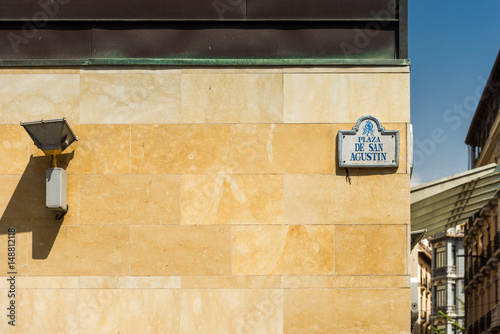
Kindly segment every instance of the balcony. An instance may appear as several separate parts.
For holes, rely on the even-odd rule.
[[[474,264],[474,280],[475,278],[478,282],[482,282],[485,276],[484,273],[484,271],[481,271],[483,264],[482,262],[487,262],[479,258],[477,258]]]
[[[497,306],[493,306],[490,312],[489,312],[491,320],[490,321],[490,326],[488,327],[490,331],[496,331],[500,330],[500,307]]]
[[[474,274],[474,267],[472,264],[468,269],[466,273],[467,281],[465,285],[465,289],[467,290],[477,286],[478,282],[479,281],[475,279]]]
[[[456,274],[456,266],[446,266],[442,267],[433,269],[433,276],[434,278],[442,276],[455,276]]]
[[[440,306],[436,307],[436,309],[448,315],[456,315],[457,310],[456,305],[450,305],[446,306]],[[436,311],[434,314],[434,315],[439,316],[438,312]]]
[[[495,252],[495,246],[496,248],[495,242],[490,242],[489,246],[487,250],[487,265],[492,269],[494,269],[498,267],[498,259],[494,256]]]
[[[495,234],[494,241],[494,250],[493,255],[498,258],[500,257],[500,232],[498,232]]]
[[[487,267],[487,260],[488,258],[484,256],[488,253],[485,254],[485,252],[483,252],[480,254],[480,258],[478,258],[480,265],[480,271],[483,275],[487,276],[490,272],[491,269],[488,265]]]

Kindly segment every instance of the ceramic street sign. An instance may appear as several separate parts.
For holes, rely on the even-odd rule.
[[[369,167],[399,167],[399,130],[386,130],[376,117],[368,115],[360,117],[352,130],[339,130],[338,137],[338,155],[340,167],[356,167],[360,168]]]

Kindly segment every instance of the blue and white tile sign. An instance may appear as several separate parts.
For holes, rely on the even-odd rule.
[[[378,119],[370,115],[360,117],[352,130],[339,130],[338,137],[338,155],[340,167],[356,167],[360,168],[369,167],[399,167],[399,130],[385,130]]]

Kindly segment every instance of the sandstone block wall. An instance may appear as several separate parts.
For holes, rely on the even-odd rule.
[[[0,267],[7,278],[7,228],[16,227],[16,327],[9,326],[5,315],[0,321],[0,332],[10,333],[408,333],[410,324],[409,265],[410,179],[407,157],[407,130],[410,122],[409,67],[363,67],[311,68],[205,68],[151,67],[0,69]],[[336,135],[339,129],[351,129],[360,116],[370,114],[378,117],[386,128],[400,130],[400,168],[392,169],[349,170],[351,182],[346,181],[346,171],[337,167]],[[67,117],[79,139],[58,160],[67,171],[69,212],[62,222],[54,220],[54,214],[45,208],[45,171],[50,162],[34,145],[18,122]],[[9,284],[4,277],[0,284],[0,308],[7,308]]]

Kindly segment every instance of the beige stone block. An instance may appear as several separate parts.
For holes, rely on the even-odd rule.
[[[87,275],[91,276],[106,275],[129,275],[129,228],[125,226],[72,226],[64,227],[39,225],[32,228],[28,242],[30,246],[28,265],[28,274],[32,276],[80,276]]]
[[[57,67],[53,68],[35,67],[12,68],[8,67],[4,67],[0,69],[0,75],[5,74],[80,74],[80,67]]]
[[[123,290],[97,289],[80,290],[79,311],[79,323],[80,333],[118,333],[122,334],[131,333],[173,333],[178,334],[180,330],[179,324],[180,312],[180,295],[178,291],[166,289],[150,290],[127,289]]]
[[[27,275],[28,263],[28,231],[29,227],[28,224],[21,223],[17,220],[3,219],[0,220],[0,254],[2,261],[0,263],[1,275],[6,276],[15,275],[22,276]]]
[[[16,175],[0,175],[0,211],[1,223],[5,220],[17,222],[30,223],[53,226],[56,222],[55,219],[57,212],[46,209],[46,192],[45,175],[31,174],[26,173],[20,177]],[[79,194],[78,189],[79,184],[78,177],[69,175],[67,181],[67,202],[70,209],[65,217],[58,221],[57,224],[70,225],[78,225],[78,198]]]
[[[264,125],[235,125],[233,129],[233,165],[234,173],[332,173],[334,169],[334,157],[333,127],[329,125],[290,124]]]
[[[279,175],[182,175],[182,224],[190,225],[221,224],[283,224],[283,177]]]
[[[73,174],[128,174],[130,171],[130,125],[79,125],[72,127],[79,140],[71,145],[68,153],[74,150],[73,157],[68,156],[67,169],[68,173]]]
[[[18,311],[16,315],[16,320],[15,322],[16,326],[12,326],[8,324],[8,321],[12,321],[7,317],[7,312],[11,312],[6,310],[5,309],[4,316],[4,321],[0,322],[0,333],[11,334],[19,333],[17,326],[19,318]],[[1,283],[0,294],[0,302],[2,306],[5,305],[5,308],[10,307],[11,300],[8,296],[9,292],[9,289],[4,287],[9,283],[4,279],[2,277],[2,281],[6,281]],[[17,308],[19,305],[14,306]]]
[[[231,171],[231,125],[132,125],[132,173],[141,174],[191,174],[214,173],[226,173]]]
[[[408,288],[410,283],[409,280],[409,276],[283,276],[283,287],[286,289],[293,289],[344,288]]]
[[[64,168],[70,174],[128,174],[130,171],[130,125],[76,125],[70,124],[78,138],[63,154],[59,155],[57,160],[58,166]],[[50,164],[50,159],[43,154],[30,139],[30,144],[29,151],[32,156],[30,160],[31,169],[29,173],[45,174],[45,170]]]
[[[406,275],[406,262],[407,240],[406,226],[388,225],[360,225],[356,226],[344,225],[345,226],[337,225],[335,232],[335,273],[338,275]]]
[[[57,276],[43,277],[28,276],[24,277],[19,277],[18,284],[19,289],[78,289],[79,285],[79,278],[74,276]]]
[[[351,332],[352,333],[366,333],[383,334],[387,333],[402,334],[410,333],[410,314],[403,305],[410,305],[410,293],[409,289],[342,289],[337,291],[336,296],[337,314],[339,333]]]
[[[67,213],[61,221],[63,225],[67,226],[72,225],[79,225],[80,200],[80,176],[76,175],[67,175],[67,199],[68,209]]]
[[[158,276],[154,277],[148,276],[83,276],[79,278],[79,287],[83,289],[181,289],[181,276]]]
[[[283,333],[283,295],[282,290],[269,290],[265,289],[251,290],[246,289],[214,290],[182,290],[181,319],[181,334],[201,333],[269,333],[278,334]]]
[[[359,117],[369,114],[378,117],[381,122],[410,122],[409,73],[334,73],[316,74],[305,73],[301,74],[284,74],[284,123],[345,123],[356,122]]]
[[[56,223],[55,218],[57,212],[46,209],[46,193],[45,176],[25,173],[21,176],[17,175],[0,175],[0,216],[1,222],[7,221],[14,222],[45,224],[51,226]],[[65,225],[78,225],[78,178],[68,177],[67,196],[68,204],[71,208],[63,220],[57,221],[58,224],[62,223]]]
[[[22,120],[23,122],[66,117],[71,124],[79,122],[79,98],[80,94],[79,87],[80,82],[78,74],[0,74],[0,124],[19,124]]]
[[[185,289],[280,289],[283,287],[282,282],[282,278],[279,276],[186,276],[182,278],[182,288]]]
[[[349,168],[349,175],[363,175],[386,174],[392,174],[397,173],[406,174],[407,160],[407,135],[406,131],[407,125],[406,123],[382,123],[382,126],[387,130],[399,130],[399,166],[396,168]],[[335,143],[338,143],[338,130],[351,130],[355,126],[354,122],[349,124],[334,124],[334,133]],[[337,175],[345,175],[345,169],[341,168],[337,171]],[[335,165],[338,166],[338,150],[335,155],[336,159]]]
[[[14,223],[18,223],[22,220],[28,219],[27,224],[30,220],[39,219],[48,220],[53,217],[45,207],[45,177],[38,175],[33,175],[23,174],[22,176],[16,175],[0,175],[0,213],[2,225],[6,220]]]
[[[23,127],[19,125],[0,125],[0,150],[2,153],[2,162],[0,165],[0,174],[21,174],[25,172],[28,162],[28,139],[29,137]]]
[[[283,123],[283,99],[282,74],[241,73],[235,74],[220,73],[216,74],[201,73],[197,74],[182,74],[182,122],[187,123]]]
[[[336,294],[337,290],[329,289],[305,289],[303,290],[284,290],[284,333],[288,334],[319,333],[342,333],[338,331],[338,309],[339,305],[336,302]],[[361,318],[365,316],[356,309],[355,313]],[[351,334],[357,332],[347,331]]]
[[[233,274],[240,275],[329,275],[333,273],[333,265],[334,261],[333,250],[334,245],[333,236],[333,226],[239,226],[233,228]]]
[[[172,70],[169,72],[174,72],[175,68],[170,66],[150,65],[124,65],[120,66],[110,65],[93,65],[89,66],[84,66],[80,68],[80,72],[82,75],[95,74],[153,74],[157,74],[162,70]]]
[[[284,175],[284,224],[408,224],[410,220],[410,186],[409,175],[403,174],[393,174],[391,175],[377,175],[351,176],[351,183],[348,182],[344,176],[328,175]]]
[[[111,73],[105,70],[98,72],[82,72],[81,79],[80,122],[85,123],[98,124],[102,123],[111,124],[138,123],[142,124],[155,123],[179,123],[181,118],[180,110],[181,78],[180,70],[168,69],[167,70],[143,71],[124,70],[120,73]]]
[[[383,334],[388,333],[405,334],[410,332],[410,312],[400,305],[410,304],[409,289],[304,289],[302,290],[285,290],[284,297],[284,333],[366,333]]]
[[[18,317],[16,327],[18,333],[78,333],[78,290],[74,289],[24,289],[19,291],[19,299],[17,302],[18,312]]]
[[[309,74],[326,73],[410,73],[410,66],[392,66],[388,67],[382,66],[361,66],[357,67],[353,66],[326,66],[316,67],[312,66],[308,67],[298,67],[287,67],[283,68],[283,72],[288,74],[293,73]]]
[[[180,224],[180,176],[172,175],[90,175],[81,177],[81,200],[80,221],[81,225],[153,225]]]
[[[231,228],[216,226],[131,226],[131,275],[167,276],[190,275],[229,275],[231,271]]]
[[[197,66],[193,67],[184,66],[181,70],[182,74],[279,74],[283,73],[283,69],[281,67],[259,66],[246,67],[236,66],[238,67],[224,66],[217,67],[215,66],[205,67],[201,67]]]

